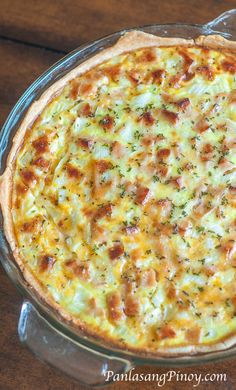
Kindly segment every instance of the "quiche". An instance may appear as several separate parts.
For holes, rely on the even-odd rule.
[[[1,178],[1,203],[5,233],[16,261],[29,285],[65,320],[82,329],[85,335],[92,335],[108,344],[132,351],[169,356],[189,353],[194,354],[227,348],[236,342],[236,153],[236,43],[217,36],[201,36],[194,40],[175,38],[162,38],[139,31],[127,32],[114,46],[100,52],[78,66],[52,85],[30,108],[14,138],[4,174]]]

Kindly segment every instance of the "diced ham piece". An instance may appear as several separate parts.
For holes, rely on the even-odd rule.
[[[156,279],[156,273],[154,269],[150,268],[150,269],[143,271],[141,275],[141,280],[140,282],[141,286],[145,287],[150,288],[155,286],[157,282]]]
[[[88,280],[90,275],[89,270],[88,264],[84,263],[82,266],[82,264],[78,264],[74,269],[74,271],[75,275],[79,277],[84,280]]]
[[[128,76],[131,82],[135,85],[139,83],[141,79],[141,75],[140,72],[136,71],[138,70],[133,69],[129,71]]]
[[[114,120],[110,115],[106,115],[102,120],[101,118],[100,124],[104,130],[112,130],[112,129],[114,125]]]
[[[93,113],[91,107],[89,103],[85,103],[85,105],[84,103],[80,109],[80,115],[84,116],[85,117],[89,117],[93,116]]]
[[[40,229],[42,225],[42,218],[40,216],[36,216],[30,220],[25,222],[21,225],[20,230],[24,233],[35,233],[39,232]]]
[[[177,226],[178,228],[178,233],[182,236],[184,236],[188,230],[192,228],[192,226],[191,222],[185,219],[185,220],[180,221]]]
[[[69,260],[65,263],[66,267],[70,268],[74,275],[75,276],[76,276],[83,280],[88,280],[90,276],[88,263],[79,263],[74,259],[70,259],[72,260]]]
[[[219,164],[220,169],[225,173],[228,171],[229,171],[234,168],[235,168],[235,165],[228,160],[224,157],[222,157],[219,161],[218,166]]]
[[[139,227],[135,225],[128,225],[130,226],[126,226],[125,229],[126,233],[129,235],[131,235],[139,233]]]
[[[170,149],[166,148],[162,148],[164,149],[159,149],[157,152],[157,158],[161,160],[163,160],[167,159],[170,155],[171,152]]]
[[[167,325],[165,325],[160,328],[162,329],[157,330],[157,335],[158,339],[162,340],[165,339],[169,338],[173,338],[177,335],[176,334],[174,330],[171,326]]]
[[[235,296],[231,298],[232,303],[235,309],[236,309],[236,296]]]
[[[185,111],[190,104],[190,102],[189,98],[186,98],[179,100],[174,103],[183,111]]]
[[[96,300],[93,296],[89,301],[88,313],[91,315],[91,314],[95,316],[100,316],[104,317],[104,310],[100,307],[98,307]]]
[[[115,140],[112,144],[112,153],[115,157],[119,159],[120,158],[122,158],[125,154],[126,151],[125,146],[123,146],[120,142],[116,141]]]
[[[112,322],[116,322],[122,319],[124,315],[123,313],[121,296],[119,292],[117,291],[115,292],[109,293],[106,298],[106,301],[108,310],[109,320]]]
[[[212,145],[208,143],[206,144],[205,144],[201,152],[201,160],[204,161],[208,161],[212,159],[214,153],[214,149]]]
[[[191,343],[192,344],[197,344],[199,343],[200,335],[200,331],[201,331],[199,327],[196,326],[196,327],[191,328],[186,331],[186,337],[187,341]]]
[[[175,285],[170,285],[170,286],[167,291],[167,295],[168,299],[173,300],[176,296],[176,290],[174,286]]]
[[[39,138],[32,142],[32,146],[33,146],[36,152],[36,153],[41,154],[47,152],[49,150],[49,146],[48,139],[46,135],[44,135],[40,137]]]
[[[196,131],[201,134],[202,133],[208,130],[210,126],[209,127],[209,123],[204,119],[206,118],[201,118],[197,123],[195,127]]]
[[[161,111],[164,118],[169,122],[174,125],[177,124],[178,120],[179,120],[179,116],[178,113],[173,112],[166,109],[164,109]]]
[[[29,188],[23,184],[19,183],[16,185],[16,189],[17,195],[23,196],[21,195],[23,195],[27,192]]]
[[[156,204],[155,206],[157,209],[159,213],[158,214],[158,219],[160,219],[160,222],[166,221],[169,217],[172,209],[172,201],[166,198],[164,199],[159,199]]]
[[[75,99],[77,98],[80,84],[79,83],[77,80],[73,80],[71,83],[71,88],[70,95],[73,100],[77,100]]]
[[[148,62],[152,62],[156,60],[156,56],[155,49],[151,48],[147,48],[143,50],[142,49],[142,53],[137,59],[138,62],[142,62],[146,63]]]
[[[50,255],[44,255],[40,258],[39,263],[39,267],[41,272],[45,272],[46,271],[51,270],[56,261],[55,257],[54,257]]]
[[[30,169],[24,168],[26,169],[23,169],[20,173],[25,184],[29,186],[31,185],[35,185],[37,182],[37,177],[34,172]]]
[[[139,315],[140,311],[140,304],[138,298],[131,294],[127,294],[125,298],[125,314],[130,317]]]
[[[157,84],[162,84],[163,81],[165,77],[165,73],[164,69],[157,69],[152,71],[148,74],[148,75],[146,79],[148,83]]]
[[[112,212],[112,204],[108,203],[108,204],[103,205],[99,207],[97,211],[95,212],[94,219],[96,221],[106,216],[110,216]]]
[[[118,258],[123,255],[124,251],[124,248],[122,244],[118,242],[119,243],[115,243],[114,246],[108,249],[109,256],[111,260],[114,260]]]
[[[105,68],[104,71],[104,73],[114,81],[118,81],[120,75],[121,69],[121,68],[120,64],[116,64]]]
[[[78,138],[77,143],[80,146],[85,149],[87,149],[91,150],[94,143],[94,141],[90,139],[84,138]]]
[[[236,242],[234,240],[230,240],[223,244],[222,243],[221,250],[224,254],[225,253],[227,261],[228,260],[232,260],[236,253]]]
[[[169,171],[169,167],[167,165],[159,164],[158,164],[156,168],[157,170],[157,172],[160,177],[164,177],[168,176]]]
[[[222,66],[223,70],[232,74],[235,74],[236,72],[236,62],[232,60],[226,60],[222,62]]]
[[[67,172],[68,176],[73,179],[78,179],[82,177],[83,176],[79,169],[71,164],[69,163],[67,163],[65,167]]]
[[[50,162],[44,158],[43,157],[39,157],[34,160],[33,159],[32,165],[34,165],[38,167],[38,168],[42,168],[43,170],[47,171],[50,165]]]
[[[201,74],[205,77],[210,81],[212,81],[214,78],[214,73],[212,69],[211,69],[209,65],[204,65],[206,66],[200,66],[196,68],[196,72],[200,73]]]
[[[160,135],[155,136],[153,135],[148,135],[146,136],[141,139],[141,143],[143,146],[150,147],[154,145],[156,143],[164,139],[164,136]]]
[[[95,162],[95,166],[99,173],[103,173],[108,170],[112,168],[113,166],[111,162],[106,160],[98,160]]]
[[[136,194],[136,202],[141,205],[145,205],[148,201],[150,197],[150,190],[148,188],[139,186],[137,189]]]
[[[180,189],[184,187],[183,180],[182,176],[179,176],[171,179],[171,183],[178,189]]]
[[[140,121],[141,119],[146,126],[150,126],[153,125],[154,121],[154,119],[151,113],[152,112],[146,111],[144,114],[143,113],[139,119]]]

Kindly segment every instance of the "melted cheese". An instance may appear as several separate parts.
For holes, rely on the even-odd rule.
[[[235,203],[236,183],[235,155],[236,139],[236,87],[235,58],[232,54],[194,47],[190,48],[165,47],[140,50],[124,54],[100,65],[74,80],[47,106],[29,131],[16,160],[16,168],[14,172],[12,213],[18,249],[23,263],[60,307],[75,319],[79,319],[87,329],[130,347],[152,350],[186,345],[215,343],[236,329],[236,246],[235,237],[236,215]]]

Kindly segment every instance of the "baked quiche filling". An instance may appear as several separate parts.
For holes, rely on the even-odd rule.
[[[17,249],[24,266],[40,284],[47,295],[65,313],[89,332],[128,347],[152,351],[186,346],[215,344],[236,331],[236,245],[235,238],[236,216],[236,56],[231,52],[195,47],[156,47],[139,49],[116,56],[70,81],[51,101],[28,130],[16,159],[13,175],[12,200],[11,210]]]

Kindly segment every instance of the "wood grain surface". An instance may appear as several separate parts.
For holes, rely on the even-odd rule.
[[[62,0],[52,1],[26,0],[22,1],[16,0],[0,0],[0,35],[7,36],[13,38],[36,44],[67,51],[73,49],[82,43],[124,28],[154,23],[186,22],[189,23],[205,23],[219,15],[221,13],[236,6],[235,0],[170,0],[166,1],[150,0]]]
[[[53,63],[63,56],[63,53],[75,48],[83,43],[123,28],[153,23],[181,22],[192,23],[204,23],[212,19],[228,9],[236,8],[236,0],[171,0],[167,1],[149,0],[142,1],[136,0],[59,0],[55,1],[47,0],[23,0],[0,0],[0,128],[8,113],[19,97],[30,83]],[[0,267],[0,390],[85,390],[86,387],[68,378],[61,373],[41,362],[19,343],[17,332],[17,323],[22,299]],[[236,390],[236,358],[225,362],[175,370],[184,373],[206,374],[211,373],[226,373],[227,381],[222,383],[214,382],[202,383],[196,388],[200,390]],[[123,382],[112,385],[113,390],[124,389],[145,390],[158,388],[157,383],[131,383]],[[172,381],[162,387],[166,390],[183,390],[192,389],[194,383]],[[135,372],[144,373],[165,373],[170,369],[153,367],[138,367]]]

